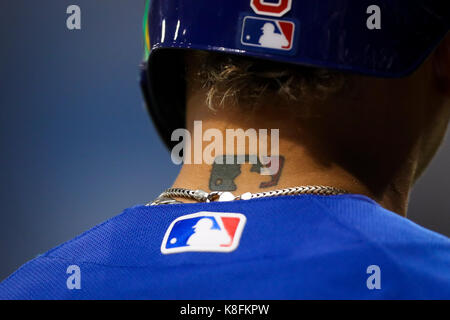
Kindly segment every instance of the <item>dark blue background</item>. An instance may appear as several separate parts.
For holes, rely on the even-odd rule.
[[[177,167],[171,163],[169,154],[160,141],[147,116],[138,86],[138,67],[143,55],[142,24],[145,0],[27,0],[1,0],[0,5],[0,178],[0,279],[4,278],[28,260],[71,238],[100,222],[119,213],[125,208],[151,200],[171,184],[177,173]],[[450,218],[449,180],[450,146],[445,146],[413,193],[409,217],[428,228],[450,235]],[[66,28],[66,8],[72,4],[80,5],[82,12],[82,30],[70,31]]]

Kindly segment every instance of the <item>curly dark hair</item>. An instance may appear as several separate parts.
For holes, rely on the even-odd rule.
[[[209,108],[213,110],[218,107],[222,107],[226,104],[238,105],[245,104],[253,107],[257,106],[269,96],[292,102],[299,101],[324,100],[341,90],[346,82],[346,76],[342,73],[326,69],[298,66],[234,55],[200,51],[190,51],[187,56],[196,61],[195,80],[199,82],[201,86],[207,90],[206,102]]]

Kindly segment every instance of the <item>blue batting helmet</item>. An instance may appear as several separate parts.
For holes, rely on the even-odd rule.
[[[185,127],[185,87],[183,58],[179,53],[190,49],[220,52],[300,65],[334,69],[378,77],[404,77],[415,71],[438,45],[448,32],[450,23],[450,1],[443,0],[270,0],[147,0],[144,28],[146,43],[146,59],[143,64],[141,84],[149,111],[162,138],[170,148],[171,144],[171,134],[174,129]]]

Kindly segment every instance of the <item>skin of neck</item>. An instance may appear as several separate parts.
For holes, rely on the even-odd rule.
[[[364,195],[376,201],[385,208],[406,217],[408,201],[411,189],[436,152],[445,134],[450,115],[448,74],[442,75],[442,65],[450,60],[447,41],[442,52],[433,54],[412,76],[400,79],[383,79],[348,75],[348,85],[341,92],[325,100],[309,102],[296,101],[291,103],[283,102],[275,97],[265,99],[257,108],[240,105],[218,105],[213,112],[206,104],[206,90],[192,78],[189,82],[191,72],[187,71],[187,109],[186,128],[194,134],[194,121],[202,120],[203,133],[209,129],[217,129],[225,135],[226,129],[268,129],[269,135],[272,129],[279,129],[279,154],[285,160],[276,177],[262,175],[252,170],[252,164],[242,164],[237,172],[230,176],[235,186],[230,190],[235,196],[247,192],[255,193],[298,186],[315,185],[329,186],[344,189],[350,193]],[[222,178],[216,180],[213,164],[183,164],[173,187],[217,191],[212,185],[223,183]],[[203,142],[203,151],[210,142]],[[251,153],[247,143],[246,154]]]

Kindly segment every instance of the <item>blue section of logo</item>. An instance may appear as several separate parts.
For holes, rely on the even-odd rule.
[[[195,233],[195,227],[200,219],[207,219],[211,220],[212,224],[210,228],[212,230],[221,230],[221,229],[215,218],[210,216],[201,216],[193,218],[178,221],[175,223],[170,233],[165,246],[168,249],[188,246],[187,242],[190,237]]]

